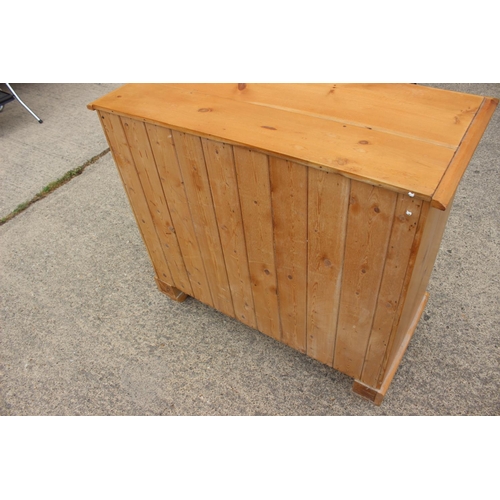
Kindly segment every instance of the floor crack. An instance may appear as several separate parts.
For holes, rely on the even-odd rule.
[[[18,205],[13,211],[6,216],[0,219],[0,226],[1,226],[14,218],[18,215],[26,210],[36,202],[44,198],[68,182],[75,177],[80,175],[87,167],[93,164],[108,153],[111,150],[108,148],[93,157],[80,166],[68,171],[61,177],[45,186],[44,188],[31,199]]]

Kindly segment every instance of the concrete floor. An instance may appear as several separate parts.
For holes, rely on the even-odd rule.
[[[459,187],[429,287],[430,301],[382,406],[378,408],[350,392],[353,380],[189,298],[179,305],[158,292],[149,260],[109,152],[80,175],[0,228],[1,272],[0,415],[498,415],[500,411],[499,341],[500,325],[500,226],[497,219],[500,194],[500,115],[497,109]],[[86,109],[86,104],[118,86],[113,84],[19,84],[14,87],[24,101],[45,121],[40,125],[16,102],[8,104],[0,115],[0,143],[1,187],[0,216],[4,216],[49,183],[107,148],[96,114]],[[500,84],[445,84],[434,86],[500,98]]]
[[[68,171],[79,166],[108,147],[104,136],[93,113],[86,112],[86,105],[93,100],[117,88],[120,84],[15,84],[14,90],[28,107],[44,121],[40,125],[18,102],[8,103],[0,114],[0,139],[1,143],[0,184],[1,188],[0,209],[0,218],[11,212],[18,204],[30,199],[47,184],[62,176]]]

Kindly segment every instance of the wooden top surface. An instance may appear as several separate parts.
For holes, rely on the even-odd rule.
[[[411,191],[441,209],[446,209],[499,100],[407,84],[128,84],[91,103],[88,108],[111,112],[271,153],[401,192]]]

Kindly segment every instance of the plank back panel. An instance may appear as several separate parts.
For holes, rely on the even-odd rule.
[[[154,269],[158,278],[169,283],[173,282],[171,272],[163,251],[162,245],[155,228],[154,222],[151,216],[146,198],[144,194],[140,180],[136,170],[133,157],[130,151],[126,136],[119,116],[99,111],[99,117],[125,189],[140,232],[150,257]]]
[[[252,292],[243,225],[234,161],[232,146],[219,142],[206,139],[202,139],[203,148],[221,243],[224,255],[228,279],[234,306],[235,318],[253,328],[257,328]]]
[[[121,120],[129,146],[150,212],[153,221],[167,261],[171,272],[172,280],[169,284],[174,286],[192,296],[192,291],[171,218],[166,198],[163,192],[146,129],[144,123],[133,119],[122,117]]]
[[[432,245],[432,235],[447,222],[428,203],[332,173],[240,147],[101,112],[103,125],[119,165],[127,165],[122,178],[154,265],[165,280],[201,301],[284,343],[373,387],[380,386],[384,372],[412,315],[412,309],[402,307],[407,291],[410,304],[418,294],[424,293],[437,250],[415,254],[416,226],[422,204],[431,212],[421,246]],[[405,215],[406,210],[412,210],[412,217]]]
[[[306,296],[307,292],[307,181],[308,167],[271,156],[269,160],[274,236],[279,304],[282,332],[282,342],[302,352],[306,352],[306,336],[307,314]]]
[[[179,245],[191,285],[192,295],[198,300],[208,305],[213,306],[212,298],[204,266],[190,212],[182,178],[179,168],[175,146],[173,142],[173,135],[171,130],[151,124],[146,124],[147,130],[158,171],[161,185],[168,202],[174,230],[178,238]]]
[[[373,387],[377,386],[382,368],[384,358],[392,336],[395,332],[394,324],[396,320],[405,279],[409,266],[410,258],[422,204],[420,200],[399,194],[396,206],[389,245],[385,263],[383,276],[378,297],[375,315],[360,379],[364,384]]]
[[[173,137],[177,152],[177,156],[195,230],[209,283],[214,307],[225,314],[234,317],[234,311],[224,258],[221,245],[204,157],[201,141],[199,137],[173,130]]]
[[[350,180],[339,175],[310,168],[308,174],[308,258],[307,281],[307,355],[331,366],[333,362],[344,254],[347,215],[349,203]]]
[[[252,289],[258,330],[278,340],[282,339],[279,313],[276,269],[274,249],[273,227],[268,157],[264,154],[253,151],[243,147],[234,147],[234,154],[239,196],[240,200]]]
[[[344,262],[341,297],[334,362],[333,367],[355,378],[360,376],[371,330],[391,231],[397,197],[396,193],[357,182],[351,182],[351,188],[346,240],[346,251]]]

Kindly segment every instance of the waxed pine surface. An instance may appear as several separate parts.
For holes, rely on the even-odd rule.
[[[409,328],[406,321],[397,327],[403,304],[413,310],[420,304],[425,288],[410,300],[405,300],[407,284],[411,271],[411,256],[422,206],[421,200],[344,177],[336,173],[317,169],[240,146],[235,146],[100,110],[99,116],[132,208],[159,280],[280,341],[373,387],[380,387]],[[441,233],[431,235],[438,246]],[[225,196],[219,195],[220,186],[224,186]],[[226,204],[226,196],[232,198],[233,204]]]
[[[240,145],[292,159],[330,171],[338,172],[349,177],[403,192],[413,191],[428,201],[438,187],[457,148],[484,101],[483,97],[448,92],[407,84],[372,85],[360,84],[285,84],[273,85],[251,84],[238,85],[200,84],[128,84],[91,103],[90,108],[148,121],[190,133]]]

